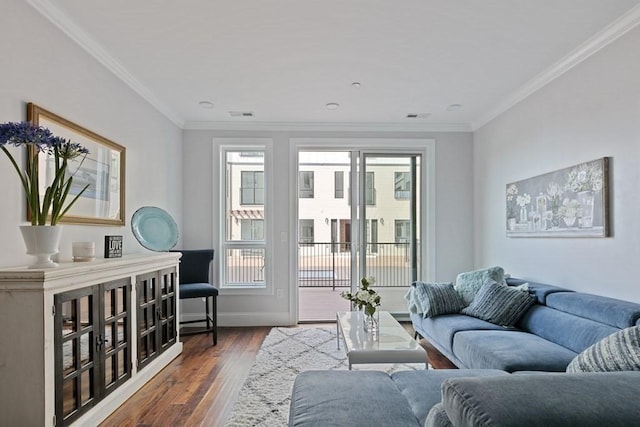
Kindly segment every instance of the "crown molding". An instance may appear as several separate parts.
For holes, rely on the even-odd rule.
[[[234,121],[186,121],[182,129],[189,130],[247,131],[297,131],[312,132],[317,131],[328,132],[332,131],[345,132],[455,132],[471,132],[470,123],[430,123],[416,124],[394,123],[362,123],[346,122],[342,123],[332,122],[262,122],[248,121],[244,122]]]
[[[478,119],[471,123],[471,128],[474,132],[554,80],[616,40],[640,24],[640,5],[636,5],[631,9],[600,31],[559,61],[539,74],[508,96]]]
[[[29,4],[99,62],[167,118],[180,128],[184,126],[184,119],[171,108],[161,101],[144,85],[130,73],[127,70],[121,63],[114,58],[97,42],[87,33],[66,16],[63,12],[50,1],[46,0],[25,0]]]

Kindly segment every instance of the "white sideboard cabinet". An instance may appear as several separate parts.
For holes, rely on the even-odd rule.
[[[126,256],[113,259],[101,259],[85,263],[63,263],[56,269],[32,270],[26,268],[0,269],[0,426],[95,426],[107,417],[119,406],[183,351],[178,332],[178,281],[180,253],[167,252]]]

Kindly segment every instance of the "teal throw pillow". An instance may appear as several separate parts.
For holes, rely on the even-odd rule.
[[[608,336],[584,350],[571,361],[566,370],[568,373],[591,372],[630,371],[636,371],[640,370],[640,326],[634,326],[622,330]]]
[[[465,305],[470,305],[479,289],[490,279],[499,284],[504,284],[504,268],[497,266],[492,267],[468,272],[458,274],[456,281],[455,288],[462,298]]]
[[[490,280],[481,287],[471,304],[460,312],[501,326],[512,327],[535,302],[535,297],[531,295],[526,291],[519,290],[511,287],[496,283],[494,280]]]

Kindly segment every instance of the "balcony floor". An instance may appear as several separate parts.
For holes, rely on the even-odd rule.
[[[340,296],[340,293],[349,289],[345,287],[338,287],[334,290],[330,287],[299,287],[299,322],[315,322],[336,321],[336,312],[350,310],[349,302]]]

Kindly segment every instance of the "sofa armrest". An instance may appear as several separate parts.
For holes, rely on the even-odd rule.
[[[560,425],[601,426],[632,425],[640,419],[640,405],[637,405],[637,399],[640,394],[640,372],[588,373],[573,374],[559,373],[551,373],[543,375],[518,375],[477,378],[452,378],[443,382],[442,387],[443,407],[452,423],[457,426],[488,426],[492,425],[509,426],[539,426]]]

